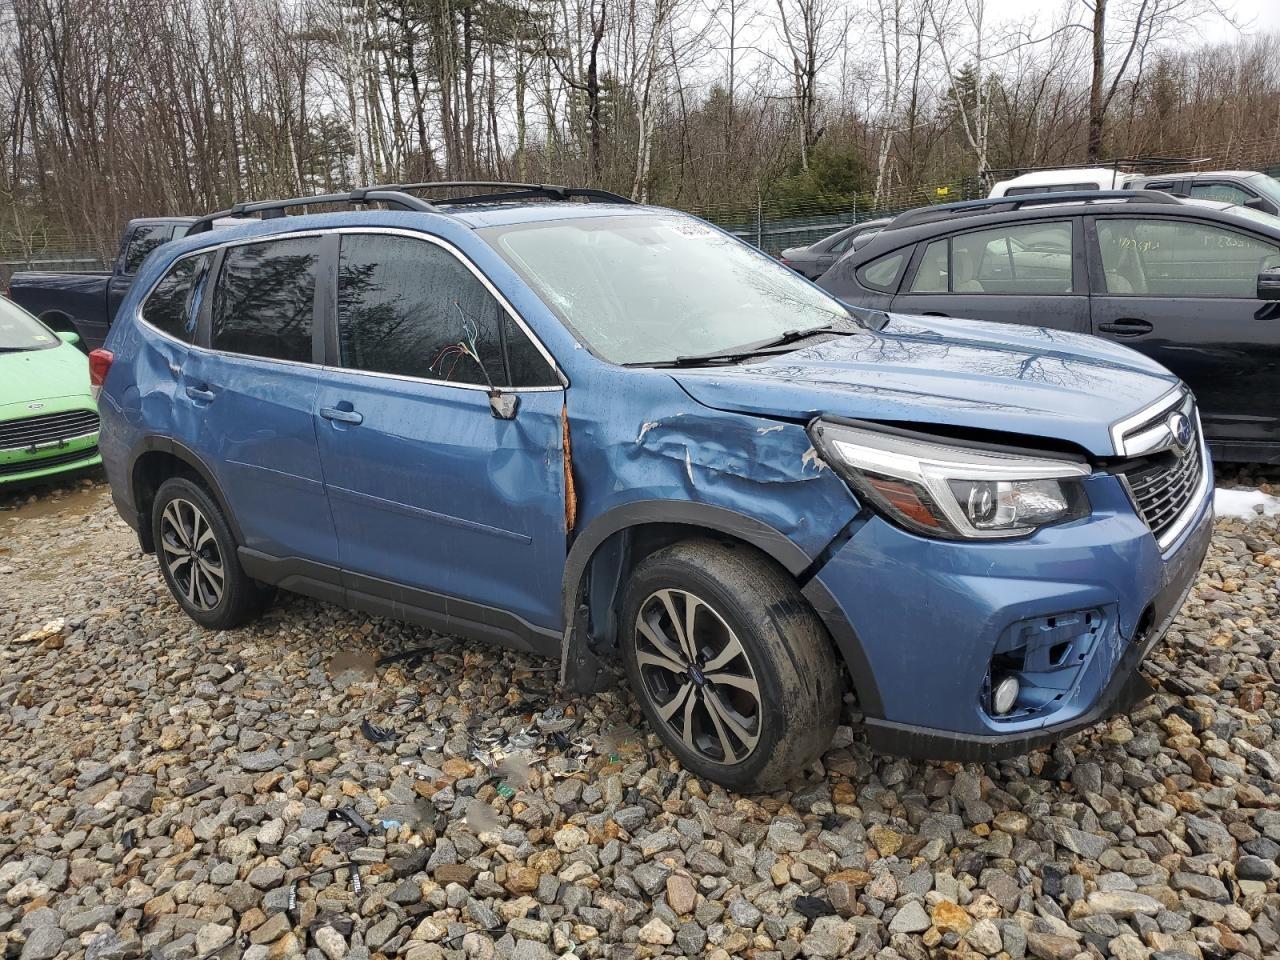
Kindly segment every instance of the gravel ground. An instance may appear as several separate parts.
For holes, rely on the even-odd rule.
[[[226,945],[222,958],[519,957],[745,956],[760,960],[849,957],[1252,957],[1280,955],[1280,618],[1280,518],[1221,519],[1200,584],[1146,670],[1158,690],[1146,706],[1046,751],[990,766],[916,763],[870,754],[854,726],[844,728],[812,778],[776,795],[738,796],[691,777],[650,737],[626,694],[569,699],[555,687],[555,665],[286,596],[257,625],[230,633],[206,634],[181,615],[98,480],[0,501],[0,947],[5,957],[192,958]],[[1233,477],[1280,493],[1280,472]]]

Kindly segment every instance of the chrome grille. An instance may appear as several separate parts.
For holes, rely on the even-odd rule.
[[[96,412],[84,409],[33,416],[0,422],[0,450],[24,449],[43,446],[97,433],[99,429],[99,418]]]
[[[1199,420],[1192,395],[1183,388],[1169,393],[1146,409],[1112,426],[1117,452],[1130,458],[1118,469],[1138,513],[1153,533],[1162,551],[1176,541],[1192,518],[1208,489],[1207,463]],[[1174,437],[1175,422],[1180,420],[1183,430],[1190,423],[1190,437]]]
[[[1124,473],[1132,496],[1141,516],[1159,540],[1173,527],[1199,487],[1204,469],[1198,435],[1194,444],[1180,456],[1172,450],[1146,464],[1134,467]]]

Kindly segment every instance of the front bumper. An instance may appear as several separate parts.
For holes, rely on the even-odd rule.
[[[1115,478],[1097,474],[1086,482],[1094,515],[1088,520],[1044,529],[1026,540],[997,543],[950,543],[923,539],[872,516],[822,568],[804,589],[845,654],[864,712],[869,743],[877,751],[928,759],[989,760],[1021,754],[1128,709],[1151,692],[1138,667],[1170,625],[1196,578],[1212,532],[1212,490],[1194,507],[1195,517],[1181,538],[1163,555]],[[1037,706],[1000,719],[987,712],[985,695],[995,654],[1013,637],[1067,621],[1086,611],[1093,625],[1088,641],[1067,647],[1071,662],[1048,682],[1062,684]]]
[[[93,467],[101,463],[98,446],[100,430],[96,427],[58,439],[42,438],[29,447],[0,446],[0,487],[10,487],[43,480],[62,474]],[[90,416],[95,410],[89,396],[72,396],[44,399],[40,402],[38,416],[64,414]],[[33,414],[28,403],[23,402],[0,406],[0,422],[10,427],[24,424]]]

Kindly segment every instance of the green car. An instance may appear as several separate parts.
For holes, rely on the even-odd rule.
[[[99,420],[95,399],[91,392],[88,359],[75,344],[79,340],[75,333],[56,334],[18,306],[0,296],[0,487],[41,479],[99,464],[101,460],[98,450]]]

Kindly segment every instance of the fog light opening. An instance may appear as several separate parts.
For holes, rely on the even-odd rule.
[[[1000,716],[1008,713],[1015,705],[1020,689],[1020,684],[1017,678],[1013,676],[1006,676],[995,684],[992,693],[992,715]]]

